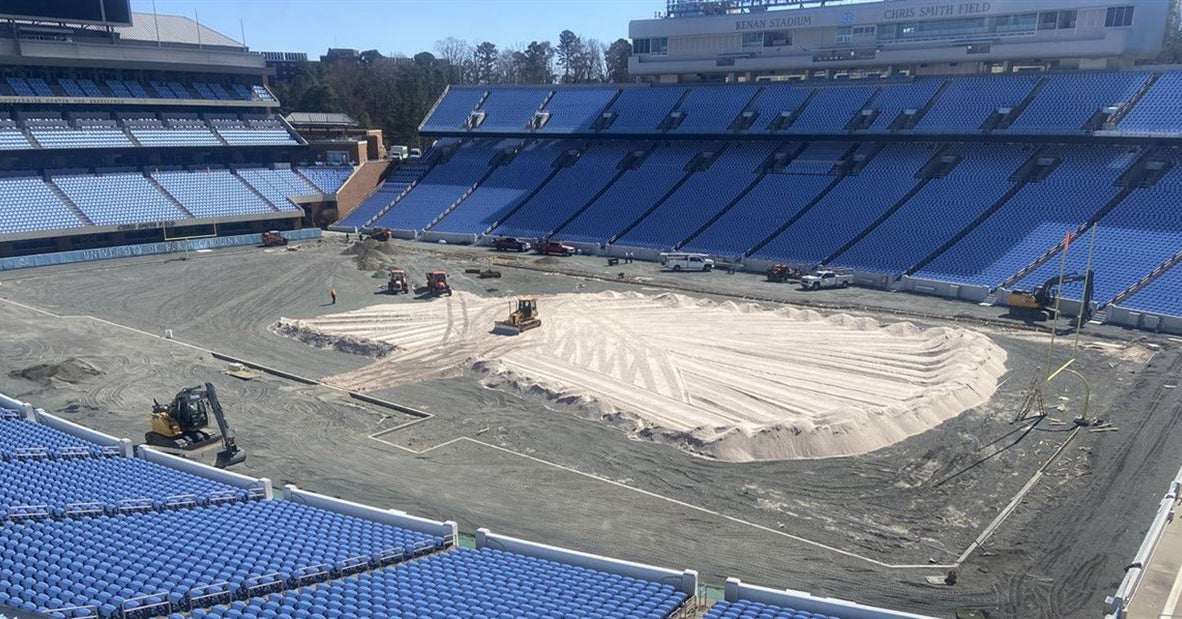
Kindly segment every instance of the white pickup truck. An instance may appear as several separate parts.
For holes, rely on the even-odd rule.
[[[715,265],[714,261],[705,254],[695,253],[660,253],[660,263],[663,269],[675,271],[711,271]]]
[[[846,270],[819,270],[812,274],[801,277],[801,288],[808,290],[817,290],[823,288],[827,288],[848,287],[853,281],[853,275],[852,271]]]

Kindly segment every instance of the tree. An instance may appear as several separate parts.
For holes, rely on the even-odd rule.
[[[560,33],[556,50],[557,64],[563,68],[562,82],[567,83],[578,81],[576,77],[585,53],[584,45],[578,36],[570,30],[565,30]]]
[[[493,43],[486,41],[476,46],[474,53],[474,82],[482,84],[489,84],[495,81],[497,70],[498,53],[497,46]]]
[[[1180,11],[1182,11],[1182,2],[1178,0],[1170,0],[1169,12],[1166,23],[1166,31],[1162,51],[1152,62],[1156,64],[1175,64],[1182,63],[1182,27]]]
[[[435,51],[439,54],[438,58],[447,63],[449,67],[449,83],[469,83],[471,76],[466,74],[465,68],[470,69],[473,55],[473,48],[468,42],[452,37],[448,37],[435,43]]]
[[[581,64],[585,72],[582,82],[587,83],[596,83],[605,81],[606,75],[605,60],[605,47],[603,43],[596,39],[588,39],[585,43],[585,48]]]
[[[604,59],[607,80],[614,83],[623,83],[630,82],[631,78],[628,71],[628,60],[632,53],[632,44],[626,39],[621,38],[612,43],[607,49]]]
[[[521,78],[523,83],[536,84],[551,84],[556,80],[552,66],[554,55],[554,51],[549,41],[532,41],[521,54],[522,73]]]

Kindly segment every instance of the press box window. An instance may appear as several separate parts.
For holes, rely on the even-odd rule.
[[[1132,25],[1134,9],[1134,6],[1125,6],[1123,7],[1112,7],[1107,9],[1105,24],[1106,27],[1123,27]]]

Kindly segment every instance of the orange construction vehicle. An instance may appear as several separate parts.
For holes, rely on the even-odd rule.
[[[263,247],[287,246],[288,240],[278,231],[269,231],[261,233],[261,240]]]
[[[387,285],[387,290],[388,294],[396,295],[402,293],[409,293],[409,286],[405,271],[401,269],[389,269],[389,277]]]
[[[446,271],[433,271],[427,273],[427,281],[428,295],[433,296],[452,295],[452,291],[448,282],[448,275]]]

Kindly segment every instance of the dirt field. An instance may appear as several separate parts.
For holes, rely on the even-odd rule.
[[[191,256],[189,260],[150,258],[0,274],[0,390],[104,431],[137,439],[145,429],[151,398],[168,398],[182,386],[215,379],[249,458],[239,470],[335,495],[459,522],[466,532],[482,526],[559,545],[664,565],[697,568],[709,583],[728,577],[945,616],[962,607],[985,608],[995,617],[1070,617],[1099,615],[1104,594],[1117,584],[1182,453],[1182,443],[1169,440],[1182,421],[1182,399],[1176,386],[1182,363],[1177,341],[1109,328],[1089,329],[1076,367],[1092,384],[1091,411],[1110,419],[1118,432],[1075,431],[1070,423],[1083,392],[1072,380],[1056,380],[1045,394],[1053,414],[1036,428],[1012,423],[1037,367],[1046,365],[1046,336],[995,321],[1001,310],[920,297],[855,289],[806,294],[744,274],[658,274],[651,264],[604,267],[601,259],[513,257],[526,269],[504,268],[500,280],[480,280],[461,271],[486,265],[488,253],[473,249],[394,243],[391,258],[371,266],[401,265],[420,286],[427,269],[448,268],[457,290],[481,296],[617,291],[658,294],[676,285],[720,302],[733,295],[831,306],[888,323],[906,318],[920,328],[967,327],[981,332],[1005,351],[1007,371],[989,402],[887,447],[847,458],[726,463],[695,457],[669,445],[637,440],[539,392],[487,387],[473,371],[377,390],[376,394],[434,414],[430,420],[390,431],[408,419],[354,401],[339,390],[266,377],[246,383],[227,377],[206,350],[216,350],[312,377],[344,376],[370,365],[374,359],[306,344],[271,331],[280,317],[304,319],[361,309],[392,298],[379,294],[385,278],[359,269],[344,244],[328,241],[294,252],[241,249]],[[1058,454],[982,547],[965,552],[1037,471]],[[960,578],[953,588],[926,584],[925,577],[945,574],[953,565]],[[70,359],[66,381],[47,375]],[[431,307],[437,303],[401,297],[393,303]],[[341,293],[337,306],[329,306],[328,289]],[[933,317],[961,315],[957,324]],[[158,337],[171,328],[175,342]]]

